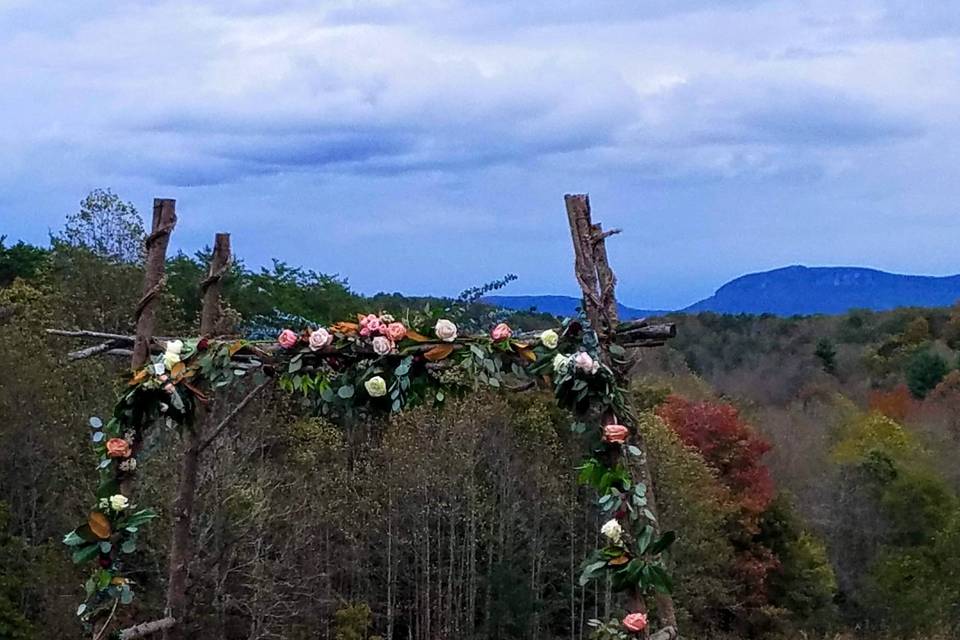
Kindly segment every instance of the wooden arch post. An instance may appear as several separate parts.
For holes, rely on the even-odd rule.
[[[604,232],[601,225],[592,221],[589,199],[586,194],[568,195],[564,198],[575,254],[575,275],[582,291],[584,314],[597,334],[601,358],[615,373],[621,386],[627,386],[627,371],[615,366],[610,355],[610,347],[616,343],[619,320],[615,293],[616,277],[609,264],[605,243],[606,238],[619,233],[618,229]],[[658,617],[663,628],[654,636],[659,640],[669,640],[678,636],[673,598],[668,594],[658,594],[656,600]],[[641,458],[631,457],[626,463],[635,467],[638,476],[647,486],[646,495],[650,511],[656,516],[657,510],[652,476],[645,455]],[[647,611],[647,606],[641,593],[636,592],[631,595],[630,607],[635,611]],[[643,437],[636,425],[630,425],[633,429],[632,437],[639,448],[646,453]],[[618,419],[610,413],[601,416],[602,424],[609,424]],[[659,524],[655,521],[651,524],[659,536]]]

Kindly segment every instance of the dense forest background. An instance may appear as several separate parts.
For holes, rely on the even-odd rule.
[[[668,560],[676,577],[682,629],[689,638],[953,638],[960,634],[960,307],[806,317],[677,315],[678,337],[664,347],[639,354],[632,388],[655,469],[662,521],[682,535]],[[578,563],[597,543],[600,523],[588,492],[575,484],[580,446],[550,394],[470,395],[439,410],[419,409],[388,420],[337,427],[306,412],[298,397],[277,391],[258,401],[241,422],[209,449],[203,461],[195,537],[198,553],[191,573],[192,637],[299,640],[578,639],[590,637],[584,621],[622,614],[607,585],[578,586]],[[142,221],[133,207],[106,190],[92,193],[45,247],[0,243],[0,639],[81,638],[74,612],[83,580],[59,540],[91,502],[95,462],[86,447],[88,417],[109,411],[126,363],[95,359],[69,363],[61,355],[73,345],[44,334],[49,327],[128,332],[141,284]],[[225,288],[224,331],[272,337],[282,326],[329,323],[362,311],[441,305],[456,311],[459,324],[484,328],[504,318],[519,330],[549,326],[554,319],[536,313],[510,313],[476,302],[493,287],[477,287],[455,300],[357,295],[344,279],[276,262],[270,268],[250,269],[237,260]],[[170,258],[160,334],[193,334],[198,324],[198,288],[209,254]],[[139,602],[129,616],[145,620],[160,612],[170,523],[167,514],[145,532],[150,542],[137,554]],[[169,503],[175,477],[176,434],[158,430],[147,445],[140,486],[154,505]]]

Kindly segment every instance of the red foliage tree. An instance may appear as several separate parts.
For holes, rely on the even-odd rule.
[[[737,565],[737,577],[743,587],[743,604],[759,608],[767,602],[766,585],[769,573],[779,567],[779,561],[769,549],[753,539],[760,532],[760,517],[773,501],[775,490],[769,470],[761,461],[762,456],[771,449],[771,445],[754,432],[731,404],[711,402],[691,402],[674,394],[658,407],[657,413],[679,436],[684,443],[698,451],[709,465],[717,471],[719,481],[727,488],[731,500],[739,517],[730,526],[731,540],[738,550]]]
[[[774,496],[774,486],[768,468],[761,463],[761,457],[772,448],[769,443],[756,434],[740,416],[737,408],[725,403],[703,402],[694,403],[673,394],[658,408],[657,413],[680,437],[684,443],[698,450],[708,464],[718,471],[720,480],[729,490],[745,516],[745,525],[756,525],[756,519],[770,504]]]

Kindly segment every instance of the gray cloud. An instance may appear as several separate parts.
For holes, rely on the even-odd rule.
[[[725,276],[782,262],[854,262],[869,256],[854,231],[882,215],[892,237],[936,242],[912,227],[906,213],[920,210],[927,220],[950,220],[960,191],[954,154],[960,134],[954,115],[960,103],[960,19],[955,8],[885,0],[798,3],[752,0],[719,3],[697,0],[639,2],[400,0],[176,2],[0,2],[0,184],[5,200],[1,232],[40,240],[90,187],[109,186],[134,199],[173,194],[199,217],[183,228],[183,243],[198,245],[224,224],[251,235],[250,261],[276,256],[347,274],[362,288],[455,292],[464,284],[518,270],[527,291],[570,291],[572,284],[555,284],[568,250],[562,228],[555,231],[557,200],[564,191],[590,190],[610,223],[638,227],[641,246],[616,255],[624,271],[651,275],[636,285],[623,276],[625,294],[641,305],[679,304],[710,290]],[[417,244],[422,233],[405,219],[413,206],[418,227],[451,229],[443,273]],[[890,268],[933,271],[950,268],[947,249],[907,255],[889,250]],[[276,228],[292,208],[311,233],[339,235],[320,265],[307,234]],[[399,244],[405,249],[390,269],[354,257]],[[657,238],[646,235],[646,215],[673,221]],[[754,230],[756,242],[743,243],[742,228]],[[499,227],[509,224],[522,238],[504,234]],[[314,212],[308,203],[322,200],[328,205]],[[834,244],[822,242],[827,227]]]

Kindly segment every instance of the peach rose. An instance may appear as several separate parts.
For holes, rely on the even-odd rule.
[[[278,335],[278,342],[281,347],[285,349],[290,349],[296,346],[299,340],[299,339],[296,333],[289,329],[285,329]]]
[[[130,446],[126,440],[121,438],[112,438],[107,441],[106,446],[108,458],[126,458],[131,455]]]
[[[401,322],[392,322],[386,326],[384,333],[388,338],[394,342],[398,342],[406,336],[407,329]]]
[[[617,444],[623,444],[626,440],[629,434],[629,429],[623,425],[617,424],[611,424],[603,426],[603,439],[605,442]]]
[[[622,621],[623,626],[628,630],[632,632],[642,632],[647,626],[648,621],[647,619],[647,615],[643,613],[630,613]]]
[[[494,327],[491,333],[492,339],[496,342],[508,339],[512,336],[512,329],[505,323],[500,323]]]

